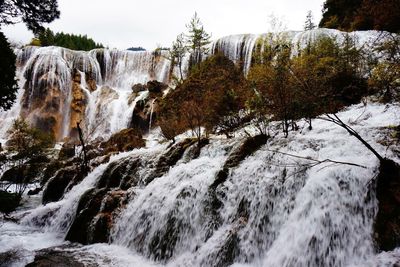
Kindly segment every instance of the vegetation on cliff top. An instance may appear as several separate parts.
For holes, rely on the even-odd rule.
[[[74,50],[79,50],[88,51],[97,48],[101,48],[105,47],[100,43],[96,43],[92,38],[87,37],[87,35],[66,34],[62,32],[55,33],[48,28],[46,28],[38,33],[36,38],[33,39],[31,43],[32,45],[43,46],[43,47],[48,46],[58,46],[63,47]]]

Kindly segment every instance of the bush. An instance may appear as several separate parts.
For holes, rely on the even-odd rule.
[[[178,134],[190,129],[200,141],[203,127],[207,133],[218,132],[229,133],[231,130],[230,124],[232,120],[228,118],[238,117],[240,110],[245,108],[245,102],[249,89],[242,73],[228,58],[221,54],[218,54],[210,57],[193,68],[190,73],[188,78],[174,90],[169,93],[162,101],[160,107],[160,125],[163,133],[171,139],[173,135]]]

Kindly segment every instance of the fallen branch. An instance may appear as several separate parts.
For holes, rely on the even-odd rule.
[[[348,125],[343,122],[336,114],[330,115],[331,114],[326,114],[325,117],[319,117],[319,119],[331,122],[343,128],[351,135],[355,137],[365,146],[378,158],[381,163],[383,161],[383,157],[367,142],[352,128]]]
[[[319,160],[308,157],[306,157],[295,155],[288,153],[275,150],[266,149],[266,151],[267,151],[284,155],[296,158],[307,160],[313,162],[313,164],[304,164],[300,166],[305,166],[309,168],[314,167],[321,164],[325,163],[329,163],[345,165],[353,166],[362,168],[366,169],[368,167],[359,164],[348,162],[338,161],[329,159]]]

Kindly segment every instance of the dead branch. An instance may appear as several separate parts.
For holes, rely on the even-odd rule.
[[[366,147],[378,158],[381,163],[383,161],[383,157],[367,142],[352,128],[348,125],[346,124],[335,114],[329,115],[331,114],[326,114],[325,117],[319,117],[319,119],[331,122],[343,128],[351,135],[355,137]]]
[[[311,162],[312,163],[306,164],[300,164],[300,166],[305,166],[303,167],[311,168],[324,163],[329,163],[345,165],[353,166],[362,168],[366,169],[368,167],[354,163],[348,162],[339,161],[328,159],[321,160],[315,159],[308,157],[306,157],[295,155],[288,153],[275,150],[266,149],[266,151],[267,151],[284,155],[296,158],[307,160]]]

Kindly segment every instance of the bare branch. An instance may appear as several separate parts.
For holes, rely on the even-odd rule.
[[[275,150],[266,149],[266,151],[267,151],[284,155],[300,159],[301,159],[307,160],[313,163],[307,164],[303,164],[303,166],[310,168],[325,163],[329,163],[345,165],[353,166],[362,168],[366,169],[368,167],[354,163],[348,162],[339,161],[328,159],[321,160],[310,158],[312,157],[305,157],[288,153]]]

